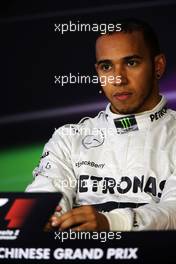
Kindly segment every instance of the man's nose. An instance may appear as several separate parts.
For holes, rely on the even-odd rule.
[[[128,80],[126,71],[124,67],[120,65],[119,65],[114,68],[114,72],[113,74],[114,76],[114,80],[113,85],[116,86],[123,86],[128,84]]]

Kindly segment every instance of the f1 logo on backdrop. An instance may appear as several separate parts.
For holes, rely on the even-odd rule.
[[[5,225],[5,228],[13,229],[16,228],[21,228],[26,220],[28,216],[34,207],[36,202],[36,200],[35,199],[31,199],[17,198],[15,200],[11,200],[7,198],[0,198],[0,228]],[[2,219],[2,214],[4,217],[4,219]],[[5,215],[4,213],[5,211]]]

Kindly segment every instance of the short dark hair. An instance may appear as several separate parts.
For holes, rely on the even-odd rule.
[[[119,32],[130,33],[137,31],[142,32],[144,39],[145,42],[149,48],[152,59],[153,58],[157,55],[161,53],[160,45],[158,39],[158,38],[153,28],[146,22],[142,20],[131,18],[127,19],[123,19],[119,20],[114,24],[121,24],[121,31]],[[112,34],[118,31],[113,30],[115,31],[107,31],[106,35],[107,34]]]

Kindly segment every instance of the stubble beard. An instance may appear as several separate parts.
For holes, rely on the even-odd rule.
[[[150,89],[146,91],[148,92],[143,96],[144,97],[139,99],[139,103],[136,105],[135,106],[122,109],[117,108],[116,106],[111,103],[112,104],[114,109],[115,109],[117,113],[125,115],[128,114],[133,114],[140,113],[151,109],[148,109],[142,110],[142,107],[147,101],[152,95],[154,91],[153,92],[154,87],[152,82],[150,82],[150,87],[149,85]],[[112,106],[111,109],[112,111]]]

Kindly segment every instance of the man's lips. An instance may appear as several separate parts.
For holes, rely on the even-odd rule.
[[[112,97],[116,97],[114,98],[120,101],[123,101],[129,99],[129,97],[133,94],[128,92],[124,92],[122,93],[117,93]]]

